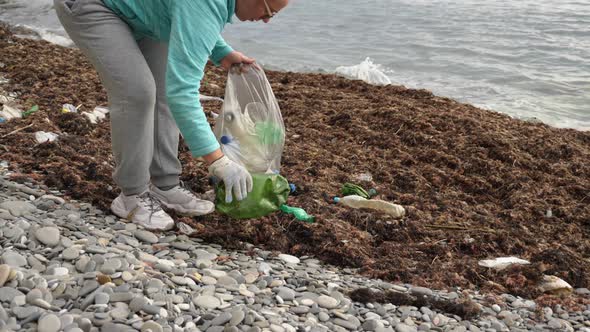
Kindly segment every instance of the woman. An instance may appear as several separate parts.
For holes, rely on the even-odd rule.
[[[116,166],[112,177],[122,192],[111,204],[112,213],[153,230],[168,230],[174,226],[174,220],[163,211],[160,204],[184,214],[193,216],[206,214],[215,210],[212,202],[200,200],[180,182],[181,166],[178,156],[179,130],[194,157],[202,157],[209,166],[209,172],[222,180],[227,189],[226,201],[230,202],[233,196],[238,200],[243,200],[252,189],[252,178],[245,168],[224,156],[206,118],[199,101],[199,87],[208,60],[227,69],[238,63],[254,63],[253,59],[233,50],[220,35],[226,23],[230,23],[234,14],[241,20],[268,22],[276,13],[288,4],[287,0],[53,0],[60,21],[72,40],[94,65],[108,94],[110,112],[112,148]]]

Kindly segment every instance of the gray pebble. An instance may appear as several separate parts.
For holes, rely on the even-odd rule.
[[[60,330],[61,326],[61,322],[59,318],[55,315],[53,314],[49,314],[42,317],[41,318],[38,323],[38,331],[41,332],[57,332]]]
[[[137,230],[132,234],[139,240],[150,244],[154,244],[158,243],[158,237],[153,233],[146,230]]]

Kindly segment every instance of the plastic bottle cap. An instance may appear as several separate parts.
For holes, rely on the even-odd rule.
[[[292,183],[289,184],[289,185],[291,193],[295,192],[296,190],[296,186]]]
[[[231,122],[235,119],[235,115],[233,113],[229,112],[228,112],[226,113],[225,113],[224,117],[226,121]]]
[[[223,135],[225,136],[221,136],[221,140],[220,138],[221,143],[225,145],[226,144],[232,143],[231,142],[231,138],[227,136]]]
[[[340,201],[340,197],[335,197],[333,198],[334,202],[339,203]]]

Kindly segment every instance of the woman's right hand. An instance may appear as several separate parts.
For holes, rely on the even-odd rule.
[[[230,204],[233,200],[232,195],[232,191],[234,197],[239,201],[240,201],[246,198],[248,193],[252,191],[253,183],[252,177],[245,167],[231,160],[225,155],[213,162],[209,167],[209,173],[221,179],[224,183],[226,196],[225,201]]]

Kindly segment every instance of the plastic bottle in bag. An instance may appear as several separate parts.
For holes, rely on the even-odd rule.
[[[284,144],[284,126],[279,107],[271,87],[262,69],[255,67],[250,67],[246,72],[233,67],[229,74],[224,101],[220,116],[214,127],[214,132],[222,145],[221,149],[230,159],[243,165],[252,173],[271,174],[279,172],[281,156]]]
[[[353,208],[366,208],[383,212],[397,218],[403,217],[405,214],[405,209],[400,205],[395,204],[381,200],[371,199],[366,199],[360,196],[356,195],[350,195],[339,198],[335,198],[336,203],[337,202]]]

